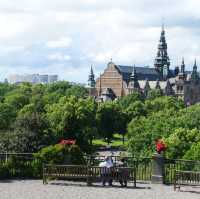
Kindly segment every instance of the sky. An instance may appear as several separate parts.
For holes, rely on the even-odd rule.
[[[166,38],[168,46],[168,52],[171,62],[171,69],[180,64],[183,56],[185,60],[186,69],[191,70],[196,57],[200,69],[200,14],[199,10],[200,4],[200,0],[0,0],[0,80],[2,81],[11,74],[58,74],[60,80],[64,80],[82,83],[87,83],[90,67],[92,64],[96,77],[103,72],[111,58],[115,64],[126,65],[148,66],[153,67],[153,62],[156,55],[158,42],[160,36],[162,20],[164,21],[166,33]]]

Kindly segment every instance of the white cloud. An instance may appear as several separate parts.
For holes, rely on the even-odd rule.
[[[70,47],[71,43],[72,43],[72,39],[68,37],[64,37],[62,38],[61,38],[57,40],[48,41],[46,44],[47,47],[52,48],[66,48]]]
[[[98,73],[103,71],[107,62],[112,58],[118,64],[126,64],[153,65],[153,60],[157,50],[157,46],[160,34],[160,26],[162,17],[165,17],[167,43],[172,66],[179,64],[183,55],[188,69],[191,68],[195,57],[200,60],[200,42],[199,38],[200,28],[199,26],[200,14],[199,10],[200,2],[196,0],[150,0],[142,0],[138,1],[126,0],[75,0],[71,1],[61,0],[2,0],[0,3],[0,67],[0,80],[13,71],[21,73],[28,72],[35,73],[45,71],[57,72],[64,78],[76,81],[87,81],[87,75],[89,70],[90,64],[93,64]],[[58,66],[59,71],[54,66]]]
[[[70,55],[65,55],[61,53],[53,53],[55,54],[51,54],[46,57],[50,60],[57,61],[68,61],[72,58],[71,57]]]
[[[0,51],[2,54],[5,53],[9,53],[20,52],[25,50],[25,47],[23,46],[7,46],[1,47],[0,45]]]

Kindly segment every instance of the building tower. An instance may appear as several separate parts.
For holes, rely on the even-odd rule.
[[[136,70],[134,66],[132,73],[130,77],[129,86],[128,84],[129,93],[132,93],[134,91],[140,91],[140,86],[138,80]]]
[[[91,68],[88,80],[89,91],[89,95],[92,96],[96,95],[95,94],[95,89],[96,91],[95,86],[96,82],[95,84],[95,78],[92,66],[91,67]]]
[[[185,67],[184,58],[182,58],[181,68],[178,74],[178,79],[181,80],[185,81],[187,76],[185,72]]]
[[[94,88],[95,86],[95,78],[92,66],[91,67],[91,68],[88,80],[88,85],[90,88]]]
[[[168,56],[167,49],[167,45],[165,37],[165,33],[164,26],[163,24],[162,27],[160,39],[158,46],[157,56],[156,57],[154,61],[154,65],[156,69],[161,75],[163,79],[166,79],[168,77],[170,62],[170,60]]]
[[[199,75],[197,71],[197,67],[196,58],[195,60],[192,72],[191,76],[191,80],[196,83],[199,81]]]

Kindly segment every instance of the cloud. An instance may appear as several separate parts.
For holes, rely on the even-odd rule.
[[[70,47],[71,43],[72,43],[72,39],[68,37],[64,37],[59,39],[58,40],[48,41],[46,44],[47,47],[52,48],[66,48]]]
[[[171,68],[180,64],[182,56],[184,56],[187,68],[191,70],[195,56],[200,63],[200,42],[199,38],[200,30],[199,24],[200,20],[200,14],[199,10],[200,2],[196,0],[150,0],[133,1],[131,0],[103,0],[99,1],[95,0],[76,0],[72,1],[60,0],[21,0],[4,0],[0,2],[0,24],[1,28],[0,35],[0,79],[2,80],[12,72],[25,73],[34,73],[45,72],[58,73],[61,77],[71,81],[86,82],[88,78],[89,68],[92,63],[96,74],[102,73],[111,57],[116,64],[122,64],[131,65],[136,64],[141,66],[146,65],[153,66],[153,61],[156,54],[160,33],[160,29],[162,18],[165,17],[166,35],[168,46],[168,51],[171,61]]]
[[[71,57],[70,55],[66,55],[61,53],[53,53],[55,54],[51,54],[46,57],[50,60],[57,61],[68,61],[72,58]]]

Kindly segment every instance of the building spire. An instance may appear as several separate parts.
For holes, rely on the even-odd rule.
[[[164,31],[165,21],[164,17],[162,17],[162,31]]]
[[[183,73],[184,75],[185,71],[185,68],[184,57],[182,59],[181,69],[181,73]]]
[[[177,79],[180,80],[181,80],[185,81],[187,78],[187,74],[185,72],[185,67],[184,58],[183,56],[182,60],[179,72],[178,73]]]
[[[130,76],[129,88],[135,89],[133,88],[135,88],[139,89],[140,87],[138,80],[135,66],[134,65],[133,70]]]
[[[160,83],[158,78],[156,81],[156,84],[155,89],[162,89],[160,87]]]
[[[200,79],[199,76],[198,72],[197,71],[197,63],[195,58],[193,69],[191,76],[191,80],[196,82],[197,81]]]
[[[195,70],[197,70],[197,66],[196,57],[195,60],[194,64],[193,69],[195,68]]]
[[[137,80],[137,75],[135,65],[133,68],[132,74],[131,72],[130,80],[134,80],[133,81]]]
[[[96,87],[95,86],[95,78],[92,65],[91,66],[90,72],[88,80],[88,85],[92,88]]]
[[[165,34],[164,24],[162,24],[161,33],[159,42],[158,46],[157,55],[154,62],[154,65],[157,71],[163,76],[163,70],[165,67],[165,71],[164,69],[165,76],[168,75],[169,68],[170,64],[170,61],[167,50],[167,45],[166,41]],[[167,71],[167,75],[166,73]]]

